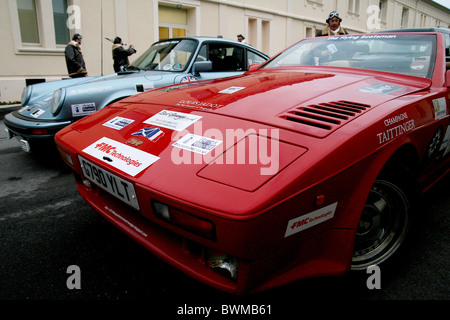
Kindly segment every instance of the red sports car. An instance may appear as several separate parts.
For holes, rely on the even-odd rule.
[[[450,169],[449,72],[446,68],[446,49],[443,33],[423,32],[333,36],[302,40],[265,63],[241,76],[165,87],[127,98],[77,122],[59,132],[56,141],[63,159],[72,167],[79,191],[84,199],[105,218],[161,259],[199,280],[221,290],[238,294],[260,291],[307,277],[338,274],[379,264],[392,256],[404,241],[415,212],[417,196],[442,178]]]

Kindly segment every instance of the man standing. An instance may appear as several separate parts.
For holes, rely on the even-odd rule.
[[[124,47],[123,49],[123,43],[121,38],[120,37],[116,37],[113,42],[112,53],[114,62],[113,67],[114,67],[114,71],[117,72],[121,71],[121,66],[125,67],[129,65],[129,61],[128,57],[136,52],[133,45],[128,46],[130,47],[126,51]]]
[[[317,37],[320,36],[326,36],[339,35],[348,34],[348,33],[345,29],[340,26],[340,22],[341,24],[342,20],[340,17],[338,12],[334,11],[332,11],[329,15],[328,20],[327,18],[326,23],[329,25],[323,29],[318,31],[316,35]]]
[[[80,34],[76,33],[73,37],[71,42],[69,42],[65,49],[65,54],[66,62],[68,73],[71,78],[83,77],[87,76],[86,68],[81,49],[82,36]]]

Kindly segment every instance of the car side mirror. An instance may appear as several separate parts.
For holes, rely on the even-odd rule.
[[[261,64],[251,64],[249,67],[248,71],[251,72],[249,71],[253,71],[259,68]]]
[[[208,72],[212,71],[212,62],[210,61],[199,61],[194,63],[192,73],[196,75],[199,75],[199,73],[204,72]]]

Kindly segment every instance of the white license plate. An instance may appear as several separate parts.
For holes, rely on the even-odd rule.
[[[133,207],[139,210],[139,206],[135,190],[133,185],[127,181],[103,169],[89,161],[80,156],[79,155],[79,159],[81,166],[82,170],[86,178],[88,179],[114,196]]]

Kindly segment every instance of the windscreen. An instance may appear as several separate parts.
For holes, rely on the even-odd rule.
[[[184,39],[182,40],[175,40],[159,42],[154,44],[141,56],[131,64],[131,68],[136,68],[144,70],[156,70],[180,72],[185,70],[191,58],[195,52],[198,43],[194,40]]]
[[[280,54],[273,60],[264,65],[262,68],[298,66],[329,66],[355,68],[390,72],[431,78],[434,69],[436,50],[436,35],[430,34],[378,34],[376,35],[356,35],[321,37],[303,40]]]

